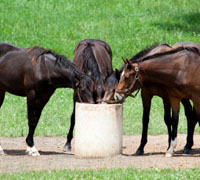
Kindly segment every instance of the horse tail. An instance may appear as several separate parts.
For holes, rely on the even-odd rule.
[[[89,42],[86,42],[84,46],[86,47],[84,48],[82,56],[85,62],[89,61],[88,60],[88,59],[92,59],[96,58],[94,54],[92,46],[93,46],[95,45]],[[94,58],[92,56],[93,54]]]

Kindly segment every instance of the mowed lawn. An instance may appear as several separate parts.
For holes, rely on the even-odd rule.
[[[0,42],[8,42],[24,48],[31,47],[36,45],[53,50],[68,57],[71,61],[73,58],[73,51],[77,43],[83,39],[92,38],[106,41],[111,47],[113,54],[113,68],[120,68],[123,64],[121,57],[129,58],[141,50],[155,43],[167,43],[171,45],[177,42],[184,41],[188,41],[200,43],[200,27],[199,23],[200,15],[200,1],[194,0],[164,0],[127,0],[123,1],[119,0],[56,0],[0,0]],[[73,105],[72,100],[73,93],[72,89],[58,89],[52,97],[44,109],[35,133],[36,136],[40,135],[45,136],[65,136],[68,132]],[[6,94],[5,100],[0,112],[0,136],[8,136],[12,137],[21,136],[26,136],[28,132],[28,128],[26,114],[26,99],[22,97]],[[124,104],[123,134],[141,134],[142,128],[142,104],[140,94],[134,99],[128,98]],[[166,134],[167,132],[163,117],[163,106],[160,97],[154,97],[151,110],[151,114],[149,128],[149,134]],[[178,133],[187,133],[186,120],[184,114],[183,108],[181,108]],[[195,132],[199,132],[198,125]],[[168,173],[174,173],[172,170]]]

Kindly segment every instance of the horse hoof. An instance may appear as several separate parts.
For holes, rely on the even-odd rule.
[[[168,157],[173,157],[173,153],[169,152],[166,152],[165,157],[170,158]]]
[[[4,155],[4,151],[2,150],[0,150],[0,156],[3,155]]]
[[[135,155],[140,156],[138,155],[143,155],[144,153],[144,151],[139,149],[138,149],[135,154]]]
[[[70,144],[66,144],[63,149],[64,152],[68,152],[71,151],[71,145]]]
[[[4,155],[4,152],[2,147],[0,145],[0,155]]]
[[[34,147],[27,147],[26,153],[27,155],[35,157],[36,156],[40,156],[40,154],[37,149],[33,146]]]
[[[183,152],[185,154],[192,154],[192,149],[191,149],[184,147]]]

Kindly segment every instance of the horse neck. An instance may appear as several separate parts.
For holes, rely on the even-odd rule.
[[[62,87],[74,88],[76,87],[76,83],[80,81],[80,79],[84,78],[85,74],[77,68],[77,66],[65,58],[63,62],[59,62],[59,60],[55,57],[51,57],[52,54],[49,55],[51,56],[47,55],[44,56],[40,58],[44,58],[40,63],[41,65],[39,66],[45,67],[46,65],[46,71],[44,71],[44,76],[48,77],[49,80],[52,85],[57,88]],[[45,59],[46,57],[45,56],[49,56],[49,57],[46,61]],[[58,56],[57,58],[59,58]],[[62,56],[61,58],[63,58]],[[43,69],[45,69],[44,67]]]
[[[147,83],[156,83],[163,84],[170,83],[170,81],[174,80],[175,77],[172,76],[176,75],[173,73],[173,63],[169,61],[162,61],[164,60],[157,58],[159,59],[148,60],[140,63],[139,66],[139,78],[142,84]]]
[[[148,56],[150,56],[157,53],[161,53],[172,49],[172,47],[167,44],[159,44],[152,46],[138,53],[129,60],[132,62],[137,62],[144,58]]]
[[[73,64],[68,68],[62,68],[63,73],[61,74],[64,74],[65,78],[69,80],[72,86],[70,87],[74,89],[75,88],[77,83],[82,79],[85,78],[86,75]]]

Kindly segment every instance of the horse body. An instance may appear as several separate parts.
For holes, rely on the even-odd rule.
[[[92,81],[90,77],[86,75],[81,71],[72,63],[65,57],[49,50],[39,47],[36,47],[21,51],[11,51],[0,57],[0,106],[2,105],[6,91],[15,95],[23,96],[27,96],[27,108],[28,118],[29,132],[25,142],[29,145],[28,146],[27,150],[29,154],[35,156],[39,155],[38,151],[34,146],[33,135],[41,114],[42,110],[55,90],[60,87],[73,88],[78,95],[79,101],[84,102],[94,103],[91,91],[92,91]]]
[[[200,93],[199,89],[200,83],[200,78],[198,77],[198,73],[200,69],[199,63],[200,63],[199,55],[196,53],[188,51],[183,50],[176,53],[172,55],[161,56],[160,58],[150,59],[152,60],[147,60],[142,63],[141,64],[140,69],[140,73],[142,77],[142,82],[145,83],[150,83],[163,84],[171,90],[168,93],[173,95],[174,96],[190,99],[192,99]],[[158,77],[159,74],[159,79]]]
[[[105,89],[105,79],[111,75],[113,71],[112,66],[112,52],[109,46],[106,42],[100,40],[92,39],[87,39],[78,43],[74,51],[74,56],[73,63],[77,65],[77,67],[92,78],[94,86],[93,93],[95,103],[102,103],[103,98]],[[71,141],[73,137],[73,131],[75,123],[75,104],[78,100],[76,94],[74,94],[74,107],[73,112],[71,118],[71,124],[69,132],[67,137],[67,141],[64,147],[64,151],[68,151],[71,150]]]

